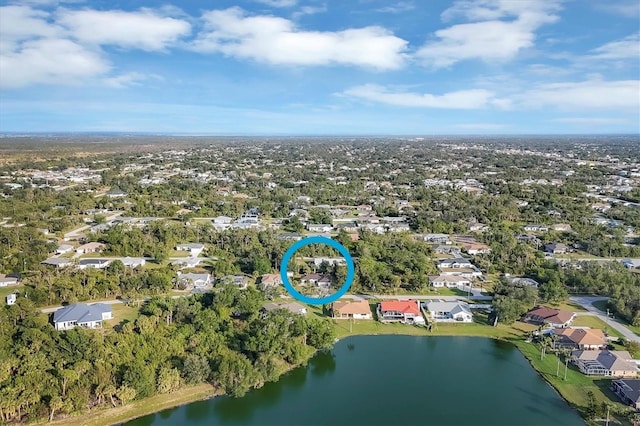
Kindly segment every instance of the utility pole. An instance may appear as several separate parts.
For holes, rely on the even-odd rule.
[[[610,407],[607,403],[607,413],[606,422],[606,426],[609,426],[609,417],[610,411]]]

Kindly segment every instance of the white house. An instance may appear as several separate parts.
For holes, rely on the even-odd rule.
[[[459,258],[443,259],[438,262],[438,268],[443,269],[471,268],[475,267],[474,266],[469,259],[463,258]]]
[[[319,287],[326,288],[330,287],[331,283],[332,283],[330,275],[320,274],[307,274],[301,278],[301,284],[310,284],[315,285]]]
[[[67,244],[62,244],[58,246],[56,250],[56,254],[60,255],[72,252],[74,250],[74,246]]]
[[[147,261],[143,258],[138,258],[126,257],[121,259],[120,259],[124,265],[125,267],[134,268],[140,267],[145,265]]]
[[[82,303],[77,303],[60,308],[54,313],[53,322],[56,330],[68,330],[78,326],[93,329],[102,327],[102,321],[113,318],[111,306],[106,304],[100,303],[89,305]]]
[[[435,288],[441,288],[445,287],[450,288],[457,288],[463,286],[469,286],[471,283],[470,279],[463,276],[457,275],[440,275],[438,276],[433,276],[429,278],[431,285]]]
[[[18,277],[12,276],[8,276],[4,274],[0,274],[0,287],[5,287],[11,285],[16,285],[18,282]]]
[[[191,285],[195,288],[202,288],[207,286],[211,284],[211,276],[205,273],[201,274],[193,273],[187,273],[185,274],[178,272],[177,277],[178,282],[182,282],[186,285]]]
[[[311,259],[313,263],[316,267],[319,267],[322,263],[326,263],[329,265],[342,265],[346,264],[346,260],[344,258],[340,257],[336,258],[322,257],[315,257]]]
[[[333,226],[330,224],[309,224],[308,223],[307,228],[310,232],[319,232],[324,233],[329,232],[333,230]]]
[[[187,251],[191,257],[197,257],[203,252],[205,248],[204,244],[198,243],[189,243],[185,244],[181,244],[176,246],[176,250],[179,251]]]
[[[437,302],[433,301],[426,303],[426,309],[429,313],[432,319],[437,322],[460,322],[469,323],[473,321],[473,316],[467,303],[458,301],[444,302]]]
[[[14,293],[13,293],[6,296],[6,304],[9,306],[13,305],[16,303],[17,295]]]
[[[56,268],[63,268],[72,264],[72,261],[69,259],[57,257],[51,257],[41,262],[41,264],[52,266]],[[0,286],[2,285],[0,282]]]
[[[451,239],[450,241],[449,235],[445,234],[433,233],[431,234],[424,234],[422,237],[423,241],[430,243],[435,243],[442,244],[446,245],[451,244]]]
[[[76,267],[81,270],[86,268],[103,269],[109,266],[110,261],[109,259],[96,258],[92,259],[80,259]]]
[[[625,259],[621,261],[624,266],[628,269],[640,269],[640,259]]]
[[[212,219],[213,226],[216,230],[221,231],[223,231],[231,228],[233,222],[233,218],[226,216],[219,216]]]
[[[76,253],[80,254],[93,253],[97,253],[103,250],[105,246],[104,244],[96,242],[91,242],[80,246],[76,249]]]

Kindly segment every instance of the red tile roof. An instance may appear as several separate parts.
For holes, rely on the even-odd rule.
[[[409,301],[382,301],[380,304],[380,308],[382,312],[391,311],[406,313],[411,313],[415,315],[420,315],[420,311],[418,307],[418,302],[411,300]]]

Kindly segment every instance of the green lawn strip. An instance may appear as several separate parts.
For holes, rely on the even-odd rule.
[[[637,335],[639,335],[640,337],[640,326],[634,326],[630,324],[628,324],[626,320],[620,316],[616,315],[616,319],[617,319],[625,324],[624,325]],[[591,303],[598,309],[604,313],[608,312],[607,311],[607,301],[605,300],[601,300]]]
[[[79,416],[73,416],[51,422],[41,422],[35,424],[44,424],[62,426],[74,426],[80,424],[87,426],[97,426],[101,425],[122,423],[128,420],[195,401],[209,398],[216,395],[214,388],[208,384],[200,384],[198,385],[185,387],[173,393],[156,395],[145,399],[133,402],[123,407],[119,406],[114,408],[102,409],[88,412]]]
[[[564,378],[565,366],[562,358],[560,362],[559,376],[555,375],[558,370],[558,357],[554,354],[548,353],[542,360],[539,346],[520,340],[512,341],[540,374],[548,382],[575,408],[584,416],[588,403],[588,391],[593,392],[595,401],[598,406],[604,402],[611,403],[621,410],[628,409],[609,388],[611,380],[603,377],[595,377],[583,375],[576,367],[569,363],[566,382]]]
[[[604,321],[597,317],[588,315],[583,316],[577,316],[572,323],[573,326],[582,327],[588,327],[596,329],[600,329],[607,332],[611,336],[620,337],[624,336],[618,331],[610,326],[607,325]]]

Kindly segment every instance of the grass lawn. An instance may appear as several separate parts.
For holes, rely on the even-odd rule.
[[[433,294],[435,296],[467,296],[470,294],[466,291],[463,291],[459,289],[455,288],[430,288],[429,290],[429,294]]]
[[[20,290],[24,287],[21,285],[12,285],[14,286],[0,287],[0,306],[2,306],[6,304],[6,296],[10,294],[15,292],[16,290]]]
[[[640,336],[640,326],[635,326],[628,324],[626,320],[620,316],[616,315],[616,319],[617,319],[626,325],[629,329],[635,333],[635,334]],[[607,311],[607,301],[603,300],[601,300],[593,303],[593,307],[594,306],[605,314]]]
[[[596,329],[606,330],[609,335],[619,337],[623,337],[623,335],[613,328],[608,326],[604,321],[597,317],[593,316],[588,316],[577,316],[574,320],[572,324],[573,326],[586,327],[590,327]]]
[[[131,307],[121,303],[111,305],[112,309],[113,319],[105,321],[105,328],[109,326],[113,328],[120,324],[124,321],[134,322],[139,315],[139,307]]]
[[[560,302],[562,303],[554,304],[549,304],[549,306],[554,308],[556,309],[565,310],[573,312],[586,312],[586,310],[580,306],[580,305],[569,302]]]
[[[121,423],[133,418],[149,414],[180,405],[199,400],[203,400],[216,395],[215,389],[210,384],[201,384],[183,388],[173,393],[156,395],[139,401],[135,401],[125,406],[89,412],[82,415],[82,417],[75,416],[51,422],[41,422],[38,424],[43,424],[63,426],[74,426],[79,424],[79,420],[82,420],[82,425],[87,426],[92,426]]]
[[[579,411],[584,412],[588,404],[588,391],[593,392],[596,403],[599,406],[603,402],[612,403],[620,409],[628,409],[625,405],[621,404],[616,396],[609,388],[611,380],[598,376],[594,377],[586,376],[579,372],[575,366],[569,364],[567,372],[567,381],[564,380],[564,374],[565,368],[562,358],[560,361],[560,369],[559,378],[556,374],[558,367],[558,358],[553,354],[547,354],[542,360],[540,350],[536,345],[519,340],[513,342],[530,362],[535,369],[572,405]]]

